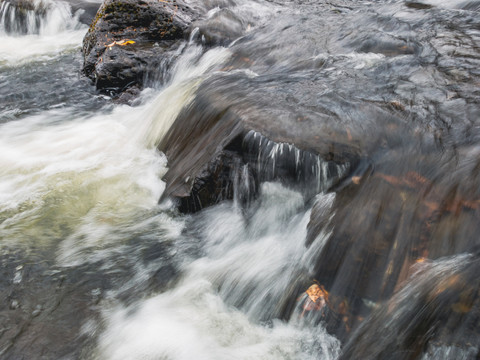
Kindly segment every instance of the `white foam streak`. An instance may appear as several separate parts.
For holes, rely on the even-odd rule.
[[[0,227],[5,240],[20,241],[34,235],[36,241],[59,238],[69,233],[87,216],[91,221],[90,228],[103,223],[120,224],[125,215],[140,209],[149,209],[155,206],[164,186],[160,179],[165,170],[166,159],[154,150],[145,149],[144,144],[133,140],[130,135],[135,123],[134,109],[127,107],[119,107],[112,113],[99,115],[89,118],[78,118],[67,121],[69,109],[47,112],[19,122],[5,123],[0,129],[0,215],[3,221]],[[56,225],[52,228],[41,222],[42,218]]]
[[[8,2],[3,2],[0,11],[0,65],[16,66],[33,61],[46,61],[64,52],[79,48],[88,27],[79,23],[78,19],[71,14],[70,6],[67,2],[55,1],[44,1],[36,0],[32,10],[26,10],[18,9]],[[24,22],[17,19],[22,13],[26,13]],[[11,29],[7,33],[7,21]]]
[[[193,358],[201,360],[245,360],[249,359],[266,360],[293,359],[300,355],[304,360],[317,358],[307,352],[300,354],[299,348],[313,341],[311,334],[288,326],[278,321],[271,329],[253,324],[241,313],[225,306],[222,300],[214,294],[211,284],[206,281],[197,281],[184,284],[173,291],[149,299],[135,306],[124,308],[119,306],[109,312],[107,323],[107,331],[101,335],[97,358],[121,360],[151,359],[188,360]]]
[[[215,48],[203,54],[202,48],[192,45],[187,48],[185,52],[173,68],[173,75],[169,85],[162,90],[153,102],[151,106],[146,107],[142,115],[145,119],[139,127],[136,133],[137,138],[146,141],[147,147],[155,147],[165,135],[175,120],[181,110],[191,102],[197,89],[201,82],[203,76],[215,69],[215,67],[225,62],[230,56],[230,50],[223,48]]]
[[[288,359],[336,359],[339,354],[339,342],[320,326],[314,329],[294,326],[274,319],[269,328],[258,324],[259,319],[275,317],[276,308],[296,275],[308,250],[304,245],[306,227],[310,212],[303,209],[303,200],[300,194],[273,183],[265,183],[262,188],[262,196],[258,210],[251,216],[248,224],[240,212],[231,204],[214,207],[204,213],[200,230],[204,244],[205,256],[186,266],[184,279],[172,290],[127,307],[118,305],[104,312],[106,328],[99,340],[98,359],[158,359],[181,360],[194,358],[207,360]]]
[[[23,64],[27,62],[40,61],[45,61],[51,59],[60,54],[66,51],[72,51],[79,48],[86,30],[83,29],[56,34],[58,35],[41,36],[39,35],[29,35],[21,37],[0,37],[0,65],[8,65],[10,66]]]

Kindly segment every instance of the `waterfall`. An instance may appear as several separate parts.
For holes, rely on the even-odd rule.
[[[54,35],[65,30],[78,28],[79,24],[78,19],[72,13],[70,5],[64,1],[46,0],[34,0],[27,2],[19,2],[18,4],[8,1],[3,1],[0,6],[0,34],[6,34],[14,36],[38,34],[43,35]]]
[[[296,319],[291,324],[278,320],[297,289],[291,286],[301,277],[303,265],[308,267],[310,252],[303,244],[310,211],[304,209],[304,202],[301,194],[274,183],[264,183],[258,205],[247,221],[234,203],[212,208],[198,215],[190,232],[199,235],[194,241],[202,245],[203,256],[185,264],[185,273],[172,290],[126,307],[119,303],[104,313],[106,328],[100,338],[99,352],[95,355],[100,359],[156,358],[187,359],[194,352],[199,359],[251,358],[266,359],[297,357],[308,359],[336,359],[340,352],[340,341],[327,333],[321,326],[314,330],[310,327],[292,326]],[[331,205],[333,198],[324,195],[319,200]]]
[[[86,26],[80,23],[77,15],[72,14],[70,5],[64,1],[44,0],[33,0],[29,1],[16,3],[8,1],[2,1],[0,5],[0,65],[14,66],[29,62],[37,62],[60,55],[79,47],[86,30]]]

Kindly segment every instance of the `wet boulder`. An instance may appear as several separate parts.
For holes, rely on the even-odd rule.
[[[411,143],[390,151],[381,150],[369,159],[363,159],[336,190],[335,199],[331,205],[320,197],[312,210],[307,237],[307,245],[317,252],[311,278],[318,280],[334,297],[348,304],[347,311],[348,325],[354,335],[357,329],[376,328],[380,322],[386,324],[385,318],[375,324],[363,325],[373,311],[382,305],[385,311],[382,316],[391,316],[391,302],[407,284],[415,284],[416,279],[412,277],[418,267],[429,268],[430,264],[442,263],[442,259],[450,257],[457,259],[450,264],[462,265],[461,254],[476,254],[478,250],[480,195],[478,188],[478,149],[468,146],[458,149],[454,152],[446,151],[439,158],[437,145],[426,145],[423,138],[410,135]],[[426,320],[414,319],[419,310],[414,310],[405,321],[415,320],[414,326],[405,337],[406,343],[388,344],[382,343],[384,355],[394,347],[424,349],[428,337],[417,344],[407,343],[408,337],[425,336],[431,331],[423,326]],[[425,313],[436,320],[427,326],[433,327],[446,325],[446,319],[454,318],[445,309],[445,318],[439,313],[431,314],[441,304],[436,304]],[[384,358],[380,355],[369,357],[365,354],[373,348],[364,342],[360,358]],[[458,299],[453,296],[458,291],[452,291],[446,300],[451,301],[445,308],[456,306]],[[443,272],[438,275],[438,282],[450,282],[442,278],[448,274]],[[374,336],[367,341],[377,342],[379,337]],[[431,281],[432,276],[425,276],[425,282]],[[470,280],[464,280],[461,284],[472,284]],[[426,302],[414,306],[431,306]],[[356,344],[355,349],[347,358],[359,350]],[[413,308],[406,301],[402,306]],[[388,336],[388,341],[396,341]]]
[[[359,358],[364,359],[465,359],[477,359],[480,354],[480,342],[478,322],[480,316],[478,295],[479,287],[478,275],[479,265],[478,254],[461,254],[415,265],[411,279],[387,302],[377,305],[374,311],[352,335],[351,339],[345,344],[341,359]]]
[[[169,60],[174,58],[173,52],[187,35],[189,26],[196,15],[195,11],[181,0],[160,1],[106,0],[98,11],[83,42],[84,65],[83,72],[96,83],[97,90],[113,94],[118,94],[128,88],[135,86],[141,88],[148,73],[158,71],[159,66],[168,66]]]
[[[169,169],[164,178],[167,186],[163,196],[178,199],[182,212],[193,212],[238,195],[241,201],[248,201],[256,195],[259,183],[267,181],[277,181],[302,193],[307,201],[319,193],[341,185],[343,180],[362,156],[361,148],[366,149],[374,147],[378,140],[376,136],[365,137],[362,133],[373,119],[381,118],[384,124],[394,123],[395,119],[382,109],[371,106],[367,108],[353,102],[344,105],[341,111],[350,110],[366,120],[359,125],[316,104],[316,99],[304,95],[315,89],[308,78],[292,79],[288,74],[283,77],[250,77],[248,72],[220,72],[201,83],[192,102],[184,108],[159,144],[159,150],[165,153],[169,162]]]

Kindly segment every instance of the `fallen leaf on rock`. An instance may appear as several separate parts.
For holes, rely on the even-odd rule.
[[[391,101],[390,104],[394,109],[403,111],[405,110],[405,106],[398,101]],[[405,46],[400,48],[403,50],[407,50],[407,47]]]
[[[360,184],[361,180],[361,176],[353,176],[352,178],[352,182],[357,185]]]
[[[105,46],[108,48],[110,48],[116,45],[123,46],[130,44],[134,44],[135,42],[136,41],[126,39],[126,40],[115,41]]]
[[[321,297],[323,297],[327,302],[328,300],[328,293],[323,286],[319,286],[318,284],[312,284],[306,291],[307,294],[312,301],[315,302]]]
[[[353,140],[353,137],[352,137],[350,129],[346,128],[347,136],[348,140],[351,141]]]

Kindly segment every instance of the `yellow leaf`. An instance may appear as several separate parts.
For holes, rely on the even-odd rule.
[[[132,40],[124,39],[126,40],[115,41],[105,46],[108,48],[110,48],[116,45],[124,46],[129,44],[133,44],[136,42]]]
[[[132,40],[122,40],[119,42],[117,42],[117,45],[121,45],[122,46],[130,44],[134,44],[136,42]]]

